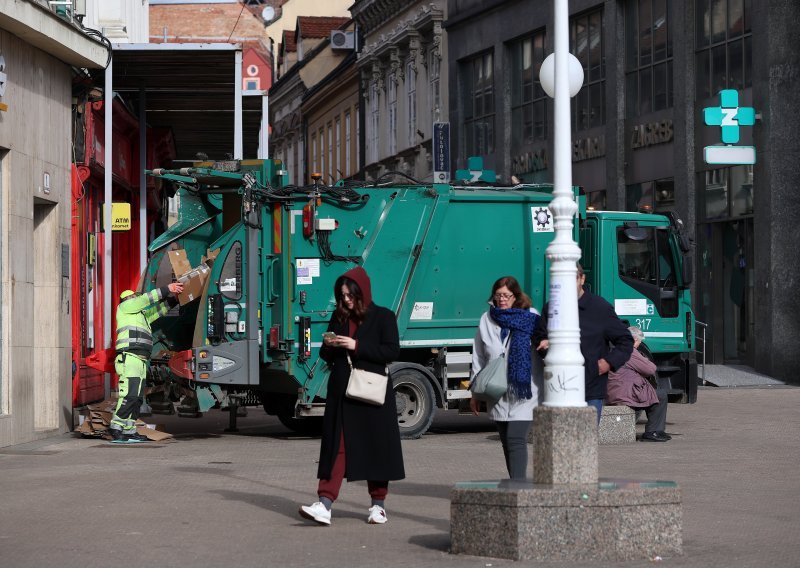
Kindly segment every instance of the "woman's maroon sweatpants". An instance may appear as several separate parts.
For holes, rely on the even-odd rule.
[[[318,487],[318,496],[327,498],[334,502],[337,498],[344,478],[346,461],[345,460],[345,442],[342,430],[338,452],[333,465],[329,479],[320,479]],[[380,481],[368,480],[368,490],[372,499],[378,501],[384,501],[388,492],[388,481]]]

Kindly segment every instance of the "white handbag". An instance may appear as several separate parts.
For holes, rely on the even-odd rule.
[[[347,355],[351,370],[345,395],[349,398],[370,404],[380,406],[384,403],[388,379],[387,375],[376,373],[353,367],[349,354]]]

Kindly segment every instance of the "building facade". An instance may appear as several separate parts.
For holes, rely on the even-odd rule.
[[[238,43],[242,45],[243,52],[242,73],[242,89],[246,91],[268,90],[272,83],[272,52],[265,32],[264,23],[257,6],[249,6],[238,0],[219,0],[212,2],[205,0],[149,0],[149,40],[145,39],[143,43],[226,43]]]
[[[358,61],[364,139],[362,157],[366,178],[376,178],[388,171],[399,171],[422,181],[433,181],[432,146],[433,122],[448,121],[448,65],[447,42],[443,41],[442,25],[447,13],[446,1],[413,1],[385,2],[378,0],[357,0],[350,10],[359,27],[358,37],[362,44],[359,49]]]
[[[320,139],[326,141],[325,135],[319,136],[308,129],[308,118],[304,114],[303,102],[305,95],[334,71],[338,73],[344,60],[352,56],[352,49],[333,49],[330,40],[331,32],[336,31],[352,34],[352,21],[346,17],[324,17],[302,16],[297,18],[295,31],[285,31],[278,49],[280,55],[278,65],[280,75],[270,91],[270,123],[272,130],[270,141],[270,155],[283,161],[291,184],[303,185],[310,183],[310,174],[316,171],[311,160],[315,155],[311,150],[312,139],[316,152],[328,152],[328,146],[320,147]],[[328,177],[339,175],[335,169],[325,172],[326,180],[330,181]]]
[[[108,53],[105,47],[53,13],[45,2],[6,2],[0,19],[0,158],[0,447],[30,441],[69,430],[72,426],[70,335],[70,245],[72,133],[71,129],[73,68],[103,68]],[[39,32],[48,29],[48,37]]]
[[[359,82],[355,64],[356,56],[354,51],[350,50],[347,56],[323,79],[304,94],[301,109],[306,125],[307,139],[306,161],[311,171],[320,173],[325,183],[332,184],[342,179],[351,178],[359,173],[360,166],[359,159],[360,144],[359,137]]]
[[[800,48],[791,26],[800,16],[800,5],[789,0],[766,3],[738,0],[572,0],[570,6],[570,48],[584,68],[584,85],[572,102],[573,180],[587,192],[589,205],[601,209],[677,211],[694,239],[695,308],[698,319],[708,324],[705,357],[708,363],[745,364],[783,380],[798,382],[793,372],[800,362],[794,339],[800,335],[800,301],[793,292],[800,270],[792,255],[793,231],[800,219],[800,208],[792,191],[800,182],[797,167],[800,149],[792,137],[800,125],[792,104],[800,87]],[[472,155],[483,155],[486,166],[497,170],[501,177],[552,182],[552,104],[539,85],[538,70],[553,44],[552,2],[449,0],[447,31],[451,72],[455,75],[449,97],[456,166]],[[739,107],[755,107],[755,126],[741,128],[738,144],[755,146],[758,158],[754,165],[716,166],[704,162],[704,147],[720,143],[720,127],[704,125],[703,108],[720,106],[720,90],[737,90]]]

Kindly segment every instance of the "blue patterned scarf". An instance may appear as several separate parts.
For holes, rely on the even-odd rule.
[[[532,399],[531,380],[531,336],[540,316],[526,309],[514,308],[502,309],[492,306],[490,310],[490,316],[501,328],[501,336],[503,340],[511,333],[509,344],[507,360],[508,369],[507,374],[509,390],[508,391],[512,398],[523,399]]]

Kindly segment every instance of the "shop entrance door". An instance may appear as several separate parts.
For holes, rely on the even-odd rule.
[[[706,362],[718,364],[740,364],[752,366],[754,361],[753,343],[754,321],[753,222],[751,217],[738,220],[704,224],[701,228],[698,251],[699,275],[706,275],[698,280],[698,314],[700,319],[708,324]]]

